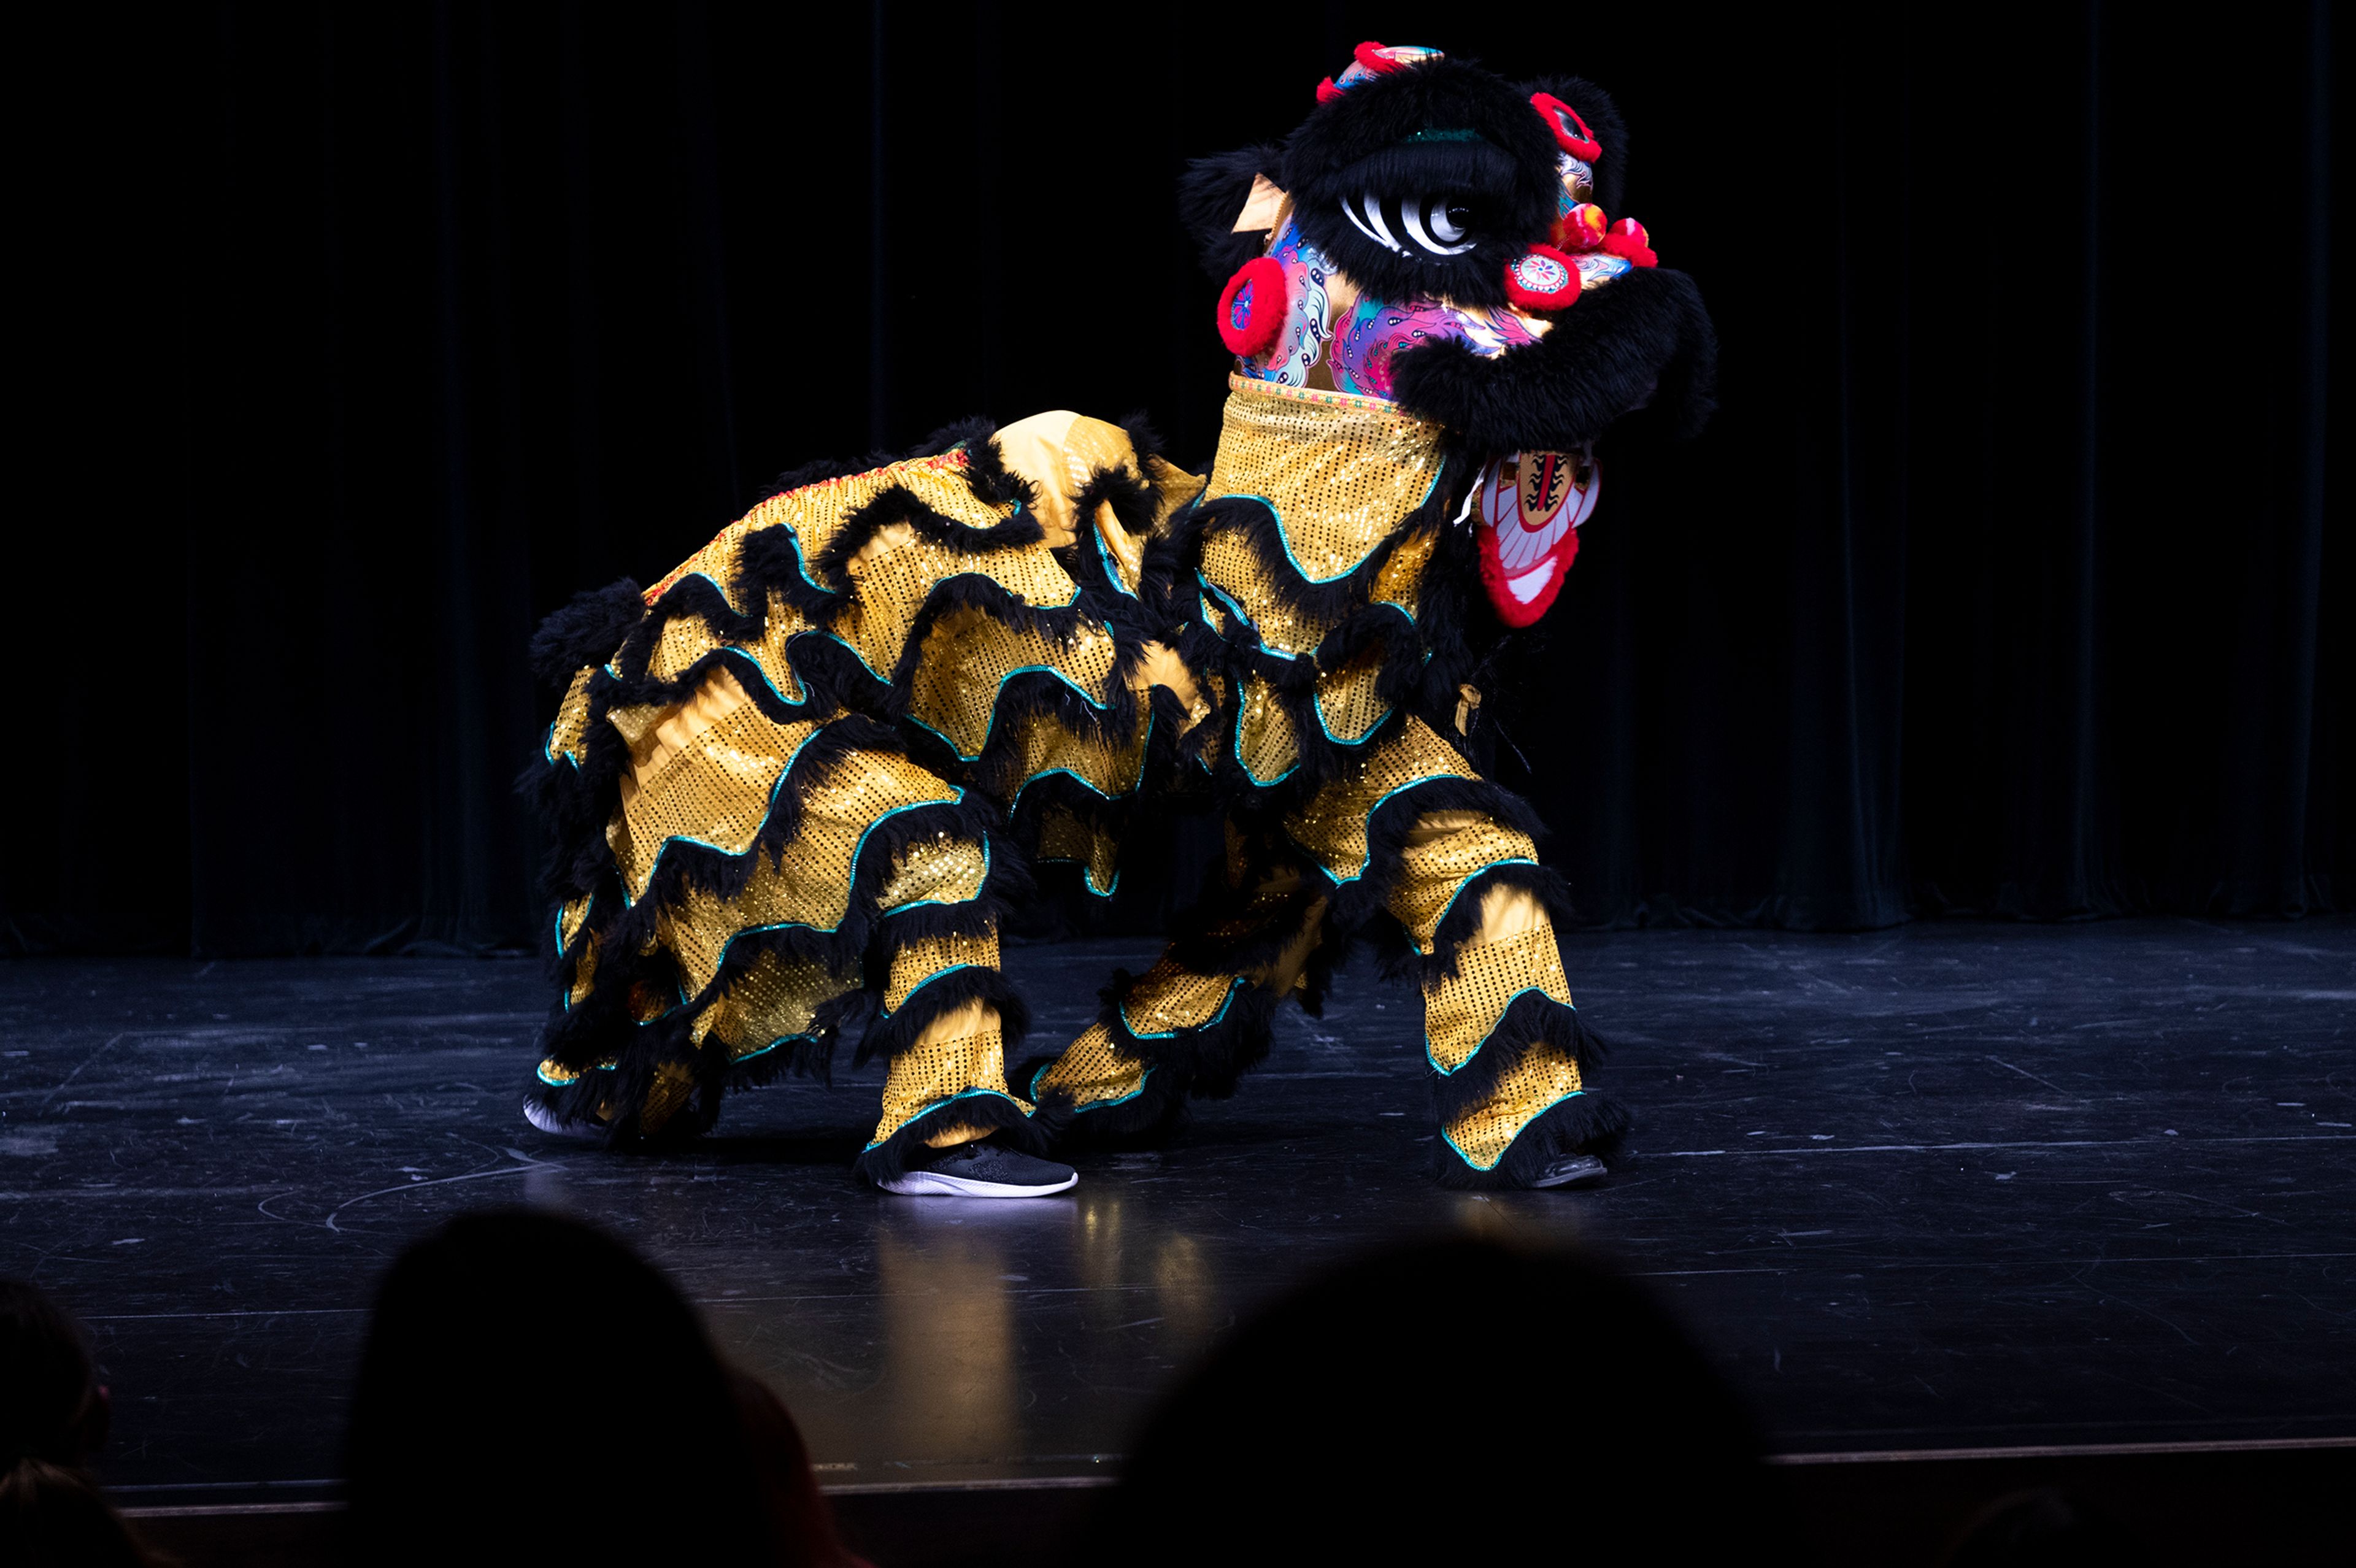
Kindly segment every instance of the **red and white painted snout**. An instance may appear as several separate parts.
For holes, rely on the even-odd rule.
[[[1475,494],[1482,579],[1496,613],[1509,626],[1525,627],[1537,622],[1551,605],[1577,553],[1578,528],[1591,515],[1600,496],[1600,468],[1587,453],[1525,453],[1493,464],[1482,475]]]

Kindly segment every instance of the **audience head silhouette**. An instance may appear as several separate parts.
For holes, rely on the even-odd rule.
[[[1634,1285],[1577,1256],[1453,1239],[1405,1247],[1354,1263],[1298,1291],[1243,1328],[1163,1406],[1138,1443],[1086,1555],[1142,1563],[1511,1560],[1524,1552],[1556,1560],[1641,1552],[1651,1561],[1777,1562],[1791,1537],[1751,1425],[1726,1386],[1676,1325]]]
[[[605,1564],[692,1562],[701,1567],[856,1561],[841,1554],[784,1408],[738,1388],[689,1306],[656,1270],[597,1230],[550,1214],[515,1211],[465,1215],[405,1252],[383,1283],[362,1361],[349,1432],[350,1551],[359,1562],[412,1567],[439,1559]],[[799,1467],[793,1478],[764,1473],[781,1456]]]
[[[90,1344],[80,1326],[40,1288],[27,1281],[0,1277],[0,1562],[32,1568],[89,1564],[135,1568],[153,1560],[105,1502],[89,1468],[107,1433],[110,1411],[106,1389],[98,1384]]]

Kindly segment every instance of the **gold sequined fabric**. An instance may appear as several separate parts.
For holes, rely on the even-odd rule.
[[[1070,642],[1061,641],[1042,629],[1019,629],[978,610],[964,610],[941,617],[927,635],[910,692],[910,717],[946,739],[964,760],[979,758],[993,726],[996,699],[1005,681],[1017,672],[1052,671],[1098,705],[1107,702],[1117,650],[1111,635],[1094,623],[1084,624]]]
[[[1399,874],[1387,900],[1387,910],[1407,928],[1419,952],[1430,952],[1438,927],[1464,885],[1478,873],[1499,864],[1537,864],[1537,848],[1527,835],[1475,814],[1449,814],[1472,817],[1467,825],[1437,835],[1412,835],[1402,851]]]
[[[1493,1170],[1525,1127],[1547,1109],[1582,1090],[1578,1064],[1558,1047],[1542,1040],[1532,1043],[1523,1061],[1504,1074],[1488,1098],[1452,1115],[1443,1127],[1443,1135],[1467,1164],[1479,1170]]]
[[[1028,784],[1050,773],[1063,773],[1077,779],[1099,795],[1114,799],[1134,791],[1141,782],[1148,747],[1148,726],[1141,721],[1120,739],[1076,731],[1058,718],[1048,716],[1028,721],[1018,738],[1012,771],[1001,790],[1012,806]]]
[[[948,578],[968,573],[986,577],[1034,607],[1061,607],[1072,603],[1078,588],[1042,543],[982,553],[958,550],[912,535],[905,541],[868,558],[857,570],[851,602],[830,623],[830,630],[850,647],[879,679],[892,677],[915,621],[934,591]]]
[[[1269,683],[1257,675],[1246,675],[1241,681],[1242,702],[1235,734],[1237,762],[1256,784],[1270,784],[1289,774],[1301,760],[1300,739],[1291,716]]]
[[[545,758],[552,763],[562,756],[577,766],[583,761],[583,747],[591,716],[590,682],[595,672],[594,667],[584,667],[574,674],[543,746]]]
[[[705,576],[728,594],[735,576],[745,538],[763,529],[784,526],[794,533],[806,564],[815,560],[850,516],[896,485],[933,511],[955,522],[980,528],[993,528],[1012,516],[1012,508],[993,507],[974,496],[968,477],[969,457],[961,448],[934,455],[894,464],[869,472],[823,480],[765,500],[645,592],[648,604],[658,603],[679,581],[691,574]],[[751,607],[731,598],[732,606],[743,613]]]
[[[995,1095],[1014,1104],[1027,1116],[1035,1107],[1008,1092],[1005,1082],[1003,1045],[994,1014],[989,1014],[986,1028],[936,1039],[929,1035],[892,1059],[883,1093],[883,1115],[868,1147],[876,1147],[920,1116],[967,1096]]]
[[[1090,890],[1100,896],[1110,896],[1117,880],[1119,843],[1095,823],[1058,805],[1041,814],[1036,858],[1044,862],[1073,862],[1081,866]]]
[[[1129,1099],[1142,1089],[1149,1067],[1117,1051],[1107,1026],[1100,1022],[1090,1025],[1029,1087],[1043,1097],[1052,1093],[1084,1110],[1112,1104]]]
[[[1270,567],[1260,559],[1238,533],[1225,529],[1209,532],[1203,544],[1201,571],[1205,581],[1228,596],[1253,628],[1264,647],[1290,656],[1307,656],[1314,653],[1334,624],[1301,613],[1286,605],[1279,597]],[[1218,608],[1214,595],[1211,607]]]
[[[1369,854],[1367,825],[1372,813],[1393,794],[1431,779],[1476,777],[1463,759],[1420,720],[1410,717],[1369,754],[1354,761],[1346,772],[1320,789],[1306,805],[1284,817],[1285,829],[1294,841],[1310,852],[1336,881],[1353,880],[1365,872]]]
[[[1443,1074],[1455,1072],[1483,1047],[1513,1001],[1526,992],[1537,990],[1569,1007],[1572,1000],[1556,935],[1549,923],[1503,941],[1474,943],[1457,949],[1455,976],[1425,982],[1427,1051],[1431,1064]]]
[[[567,1006],[580,1006],[594,991],[599,942],[597,933],[593,932],[587,934],[574,965],[574,976],[567,994]]]
[[[1294,567],[1312,581],[1328,581],[1353,570],[1430,496],[1440,477],[1440,428],[1382,404],[1343,404],[1288,396],[1233,382],[1205,499],[1236,495],[1257,496],[1271,505]]]
[[[905,848],[877,895],[877,910],[887,912],[926,903],[967,902],[979,896],[991,870],[990,856],[986,845],[943,832],[913,841]]]
[[[793,757],[819,727],[801,720],[779,725],[746,701],[691,737],[646,777],[626,781],[621,807],[608,824],[607,839],[631,901],[645,894],[664,844],[680,837],[736,856],[748,850],[766,818],[775,789]]]
[[[665,1061],[657,1064],[653,1081],[639,1113],[639,1131],[648,1136],[656,1134],[687,1103],[693,1086],[692,1072],[686,1064],[674,1061]]]
[[[1419,613],[1422,581],[1439,539],[1438,528],[1422,528],[1396,547],[1376,573],[1369,601],[1396,604],[1411,621]]]
[[[1183,1029],[1204,1027],[1225,1011],[1236,977],[1226,975],[1199,975],[1184,970],[1165,955],[1138,980],[1121,1004],[1121,1019],[1132,1034],[1141,1038],[1167,1037]]]
[[[733,1060],[740,1061],[764,1053],[787,1040],[808,1037],[818,1008],[834,997],[858,988],[862,979],[855,967],[847,975],[837,975],[812,959],[771,951],[758,955],[696,1019],[690,1033],[698,1046],[715,1035],[729,1047]]]
[[[728,942],[744,930],[796,924],[830,933],[840,926],[848,912],[857,855],[873,824],[915,806],[955,802],[961,793],[909,760],[894,753],[853,751],[805,786],[794,834],[778,857],[756,856],[744,891],[732,900],[694,887],[657,915],[657,934],[680,968],[691,997],[700,994],[718,973]]]
[[[734,647],[754,660],[770,688],[783,702],[798,705],[808,700],[808,692],[787,659],[787,645],[792,638],[810,629],[812,624],[777,592],[770,592],[760,641],[750,644],[732,643],[717,635],[701,615],[679,614],[664,624],[648,662],[647,675],[663,681],[675,680],[702,656],[719,648]]]
[[[594,898],[594,894],[583,894],[561,905],[556,924],[556,946],[559,953],[569,952],[587,918]]]
[[[1391,705],[1379,697],[1377,688],[1386,655],[1384,644],[1376,640],[1320,680],[1313,696],[1323,727],[1331,740],[1348,744],[1361,743],[1391,710]]]
[[[898,1011],[925,983],[943,974],[965,967],[997,968],[1000,957],[998,942],[994,931],[973,935],[945,934],[923,937],[901,945],[892,956],[883,1009],[886,1016]]]

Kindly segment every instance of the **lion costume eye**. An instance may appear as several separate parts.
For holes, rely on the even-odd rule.
[[[1473,217],[1472,209],[1460,199],[1442,195],[1385,198],[1370,191],[1341,198],[1342,212],[1363,235],[1398,254],[1418,260],[1447,258],[1471,252],[1476,243],[1465,237]]]

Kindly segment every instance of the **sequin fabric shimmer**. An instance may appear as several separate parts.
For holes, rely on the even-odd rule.
[[[1242,700],[1235,737],[1237,762],[1256,784],[1272,784],[1290,773],[1301,760],[1299,736],[1292,718],[1269,682],[1256,675],[1246,675],[1241,685]]]
[[[1582,1090],[1578,1064],[1560,1048],[1542,1040],[1533,1043],[1521,1062],[1503,1075],[1493,1093],[1482,1102],[1450,1117],[1442,1131],[1467,1164],[1479,1170],[1493,1170],[1522,1131],[1546,1110]]]
[[[1425,983],[1427,1052],[1431,1064],[1443,1074],[1455,1072],[1485,1044],[1508,1006],[1520,995],[1535,989],[1569,1007],[1572,1000],[1555,932],[1547,923],[1502,941],[1470,944],[1457,951],[1455,976]]]
[[[1431,952],[1437,928],[1465,883],[1483,871],[1499,864],[1537,864],[1536,845],[1525,833],[1498,825],[1484,816],[1474,815],[1467,825],[1420,842],[1411,839],[1402,851],[1399,874],[1386,905],[1408,930],[1419,952]]]
[[[901,946],[893,954],[883,1008],[886,1016],[898,1011],[929,979],[966,966],[995,969],[999,963],[999,944],[994,932],[973,935],[947,934],[924,937]]]
[[[1043,862],[1073,862],[1082,866],[1089,890],[1100,896],[1110,896],[1117,880],[1119,845],[1115,838],[1094,823],[1064,807],[1052,807],[1041,816],[1036,856]]]
[[[840,976],[812,959],[766,951],[755,959],[693,1022],[690,1036],[699,1045],[714,1034],[729,1047],[733,1060],[742,1061],[795,1039],[808,1039],[818,1008],[829,1000],[857,988],[862,980],[857,970]]]
[[[548,734],[543,753],[552,763],[562,756],[577,767],[582,759],[582,748],[591,714],[589,686],[594,668],[583,668],[574,674]]]
[[[658,913],[657,933],[681,971],[688,997],[699,996],[719,971],[729,942],[744,931],[790,925],[833,932],[848,912],[859,850],[870,827],[885,817],[917,805],[955,802],[961,793],[907,759],[893,753],[854,751],[804,786],[795,831],[778,856],[757,855],[743,891],[732,899],[692,886]]]
[[[1382,642],[1375,641],[1320,681],[1314,698],[1321,722],[1330,739],[1353,745],[1363,741],[1391,710],[1391,705],[1379,698],[1377,687],[1387,649]]]
[[[1018,672],[1042,669],[1059,676],[1096,704],[1106,701],[1117,656],[1113,638],[1094,624],[1084,624],[1068,644],[1042,630],[1012,627],[977,609],[942,616],[927,635],[911,688],[910,716],[949,741],[962,760],[979,758],[995,720],[995,700],[1008,677]]]
[[[1236,386],[1224,409],[1222,432],[1205,499],[1240,494],[1262,497],[1274,508],[1290,555],[1302,574],[1313,581],[1328,581],[1353,570],[1428,497],[1439,479],[1441,464],[1438,427],[1380,404],[1333,404],[1270,393],[1257,387]]]
[[[608,826],[607,839],[631,901],[644,896],[663,848],[673,837],[683,837],[735,856],[748,851],[767,816],[772,796],[793,756],[819,729],[812,722],[776,723],[748,701],[694,736],[624,794],[623,804]]]
[[[1166,955],[1138,979],[1121,1004],[1121,1019],[1132,1034],[1144,1038],[1171,1036],[1181,1029],[1202,1028],[1221,1013],[1235,985],[1235,977],[1227,975],[1199,975],[1185,971]]]
[[[1091,1024],[1033,1083],[1033,1092],[1044,1095],[1053,1093],[1080,1110],[1098,1108],[1127,1100],[1141,1090],[1150,1068],[1117,1051],[1108,1027],[1100,1022]]]
[[[1365,872],[1369,855],[1367,830],[1370,815],[1389,795],[1417,784],[1441,778],[1472,778],[1476,776],[1462,756],[1419,719],[1411,718],[1343,775],[1322,787],[1306,805],[1284,817],[1285,830],[1338,881],[1353,880]]]
[[[926,1036],[892,1060],[883,1093],[883,1114],[869,1147],[878,1147],[916,1119],[960,1097],[973,1093],[994,1094],[1014,1104],[1027,1116],[1035,1107],[1008,1092],[1004,1077],[1004,1050],[994,1013],[984,1029],[936,1039]]]
[[[969,901],[980,895],[991,866],[988,850],[982,844],[939,832],[907,845],[879,891],[876,900],[878,911],[888,912],[926,903],[954,903]]]

